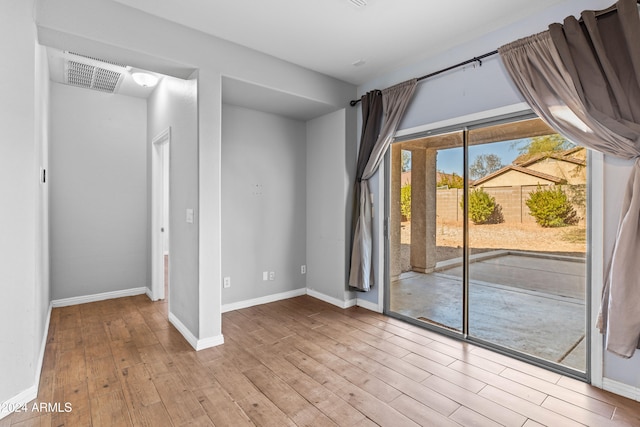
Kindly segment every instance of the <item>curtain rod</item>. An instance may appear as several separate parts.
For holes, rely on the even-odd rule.
[[[451,66],[423,76],[418,78],[417,77],[417,81],[421,81],[459,67],[472,63],[477,62],[481,67],[483,59],[497,54],[499,50],[494,50],[494,51],[484,54],[462,62]],[[356,100],[351,100],[350,104],[352,107],[356,105],[360,102],[360,99]]]

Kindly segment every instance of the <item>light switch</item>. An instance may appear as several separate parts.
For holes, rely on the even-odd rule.
[[[189,208],[190,209],[186,209],[186,222],[189,223],[193,223],[194,221],[194,210]]]

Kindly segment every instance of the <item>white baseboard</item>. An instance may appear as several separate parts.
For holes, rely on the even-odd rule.
[[[145,289],[145,293],[151,301],[156,301],[153,296],[153,293],[149,287],[146,287]]]
[[[262,297],[238,302],[226,304],[222,305],[222,313],[250,307],[254,306],[278,301],[295,297],[304,295],[308,293],[308,289],[304,288],[294,290],[266,296]]]
[[[6,401],[1,403],[0,419],[1,419],[9,415],[19,409],[22,408],[37,397],[38,389],[38,384],[33,385],[19,394],[11,398]]]
[[[613,393],[636,401],[640,401],[640,388],[632,386],[613,380],[607,378],[603,378],[602,384],[602,388],[605,390]]]
[[[358,298],[357,301],[357,306],[379,313],[383,312],[382,306],[376,303],[373,303],[369,301],[362,299]]]
[[[39,389],[39,383],[43,365],[45,353],[48,334],[50,324],[51,314],[53,306],[50,302],[46,317],[41,344],[40,352],[39,353],[35,375],[35,383],[36,389]]]
[[[213,347],[224,344],[224,338],[222,334],[220,334],[220,335],[203,339],[198,340],[196,345],[195,350],[198,351]]]
[[[52,304],[50,303],[46,317],[42,340],[41,341],[41,346],[36,363],[37,363],[34,381],[34,385],[25,390],[7,401],[0,403],[0,420],[14,412],[9,409],[16,409],[21,408],[29,402],[36,398],[38,393],[41,373],[43,365],[47,340],[52,310]]]
[[[168,319],[172,324],[183,336],[192,347],[197,351],[216,346],[224,343],[224,339],[223,335],[201,339],[196,338],[189,330],[174,314],[170,312],[168,316]]]
[[[326,295],[317,291],[311,289],[307,289],[306,294],[315,298],[344,309],[355,306],[356,304],[356,299],[352,299],[344,301],[337,298]]]
[[[147,294],[148,288],[146,287],[141,287],[139,288],[134,288],[117,291],[108,292],[97,294],[55,300],[51,301],[52,307],[61,307],[80,304],[88,303],[117,298],[139,295],[143,294]]]

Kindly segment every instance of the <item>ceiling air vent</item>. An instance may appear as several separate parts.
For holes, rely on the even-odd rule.
[[[122,79],[122,72],[126,70],[122,65],[103,61],[98,59],[76,54],[70,52],[66,52],[65,69],[65,83],[76,86],[110,93],[114,93],[117,89],[119,84]]]
[[[367,5],[367,4],[366,0],[349,0],[350,3],[357,7],[363,7]]]
[[[65,53],[88,59],[99,62],[113,65],[124,68],[127,67],[125,66],[127,65],[116,62],[102,59],[90,56],[89,56],[74,52],[66,51]]]

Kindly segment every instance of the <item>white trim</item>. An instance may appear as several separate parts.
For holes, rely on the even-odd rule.
[[[503,107],[466,115],[454,118],[428,124],[405,129],[397,131],[394,135],[396,138],[419,133],[426,132],[432,130],[444,128],[451,126],[455,126],[466,123],[498,117],[504,115],[526,111],[531,109],[529,105],[523,102],[523,103],[514,104]]]
[[[300,296],[307,294],[307,288],[301,288],[296,290],[275,294],[269,295],[253,299],[241,301],[233,303],[223,304],[221,312],[223,313],[236,310],[269,303]]]
[[[42,369],[44,360],[46,346],[49,328],[52,309],[53,308],[52,303],[50,303],[48,309],[45,325],[42,338],[40,351],[39,353],[35,375],[35,385],[38,390],[39,387],[39,383]]]
[[[224,344],[224,338],[222,334],[220,335],[204,339],[201,339],[197,341],[196,350],[197,351],[203,350],[204,349],[213,347]]]
[[[613,380],[607,378],[603,378],[602,382],[603,384],[602,388],[605,390],[613,393],[636,401],[640,401],[640,388],[632,386]]]
[[[161,226],[169,227],[163,222],[164,202],[164,187],[165,173],[170,174],[170,171],[165,171],[165,156],[170,156],[169,149],[171,142],[171,127],[169,126],[152,139],[151,144],[151,157],[152,161],[151,182],[152,201],[151,224],[151,267],[152,279],[151,292],[153,296],[151,299],[155,301],[164,299],[164,242],[165,236],[160,230]],[[169,168],[171,167],[169,158]],[[169,245],[171,244],[169,235]],[[170,229],[166,233],[170,233]]]
[[[25,390],[17,395],[7,400],[0,405],[3,410],[0,413],[0,419],[1,419],[11,414],[7,409],[13,408],[17,409],[22,407],[26,405],[37,397],[38,390],[39,384],[34,384],[34,385]]]
[[[314,290],[310,289],[306,289],[306,294],[315,298],[323,301],[343,309],[349,308],[355,306],[357,299],[352,299],[344,301],[334,297],[329,296]]]
[[[147,287],[140,287],[138,288],[133,288],[124,290],[108,292],[97,294],[82,296],[60,299],[51,301],[51,307],[62,307],[93,302],[124,297],[146,294],[148,289]]]
[[[197,346],[198,340],[189,330],[173,313],[169,312],[168,317],[169,322],[178,330],[195,350]]]
[[[223,335],[220,335],[213,337],[206,338],[201,340],[195,337],[191,332],[173,313],[169,312],[168,319],[172,325],[176,328],[192,347],[197,351],[212,347],[219,345],[224,344],[224,339]]]
[[[144,288],[146,289],[145,293],[150,300],[153,301],[158,301],[153,299],[153,294],[152,290],[148,287]]]
[[[45,325],[36,367],[34,382],[34,385],[15,396],[1,403],[0,406],[3,410],[0,413],[0,419],[1,419],[11,414],[11,412],[6,409],[13,408],[17,408],[22,407],[32,400],[36,398],[38,393],[40,382],[40,378],[43,365],[47,340],[50,323],[51,314],[53,306],[50,302],[46,318]]]
[[[600,152],[590,150],[589,166],[590,178],[590,199],[591,253],[591,270],[590,274],[591,280],[591,325],[590,372],[590,384],[603,389],[604,349],[604,343],[603,336],[595,325],[600,307],[604,276],[604,155]]]
[[[356,301],[356,305],[362,308],[373,311],[379,313],[383,313],[383,308],[381,304],[377,304],[363,299],[357,298]]]

